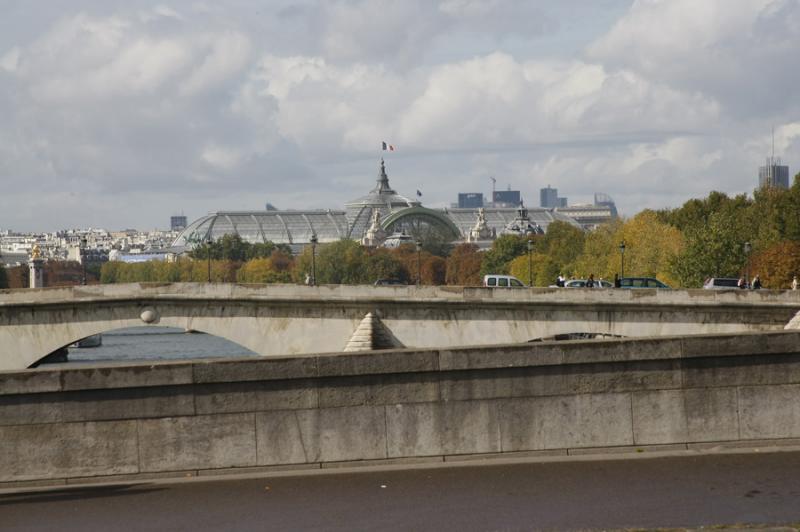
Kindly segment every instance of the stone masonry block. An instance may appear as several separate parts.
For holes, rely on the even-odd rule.
[[[136,421],[118,421],[120,422],[47,424],[0,427],[0,481],[4,482],[56,478],[138,473],[137,454]]]
[[[800,437],[800,385],[784,385],[782,386],[768,386],[742,387],[738,389],[739,399],[740,435],[742,439],[752,439],[785,438]]]
[[[205,414],[247,412],[275,410],[302,409],[314,408],[318,406],[318,392],[312,380],[292,379],[283,381],[262,381],[204,384],[195,386],[195,403],[198,414]]]
[[[630,395],[609,393],[504,400],[497,402],[500,418],[503,452],[548,449],[560,449],[580,447],[597,447],[627,445],[633,444]]]
[[[713,388],[688,389],[684,391],[688,433],[688,441],[696,442],[737,440],[739,432],[739,421],[737,397],[737,389],[733,387]]]
[[[800,355],[763,354],[765,355],[685,359],[683,363],[683,383],[686,388],[701,388],[731,386],[782,384],[800,383]]]
[[[321,379],[318,384],[319,398],[319,406],[323,408],[345,406],[394,404],[403,403],[432,402],[439,399],[439,386],[438,375],[432,373],[426,374],[417,373],[413,374],[377,375]]]
[[[680,388],[681,384],[680,360],[653,360],[651,361],[640,361],[570,365],[565,367],[565,383],[564,394],[575,393],[579,394],[590,393],[621,392]]]
[[[296,357],[275,357],[255,359],[222,361],[218,360],[204,362],[195,361],[193,365],[194,377],[194,383],[213,383],[230,382],[314,378],[317,374],[317,358],[312,356],[298,356]]]
[[[563,346],[555,344],[526,344],[524,345],[515,345],[483,346],[479,349],[464,348],[460,349],[440,349],[439,356],[439,367],[443,370],[467,370],[520,367],[553,365],[562,364],[564,360]]]
[[[500,438],[496,404],[491,401],[455,401],[443,403],[400,404],[386,407],[388,448],[389,457],[402,457],[500,452]]]
[[[39,369],[32,370],[0,372],[0,395],[40,393],[61,391],[61,371],[57,370],[46,370]]]
[[[57,393],[0,396],[0,425],[48,423],[55,422],[115,420],[173,416],[194,414],[194,399],[190,387],[155,387],[146,388],[91,390]]]
[[[391,350],[389,351],[376,351],[319,356],[317,360],[318,368],[318,376],[323,377],[332,376],[427,372],[438,370],[438,353],[434,350],[421,351],[407,350]]]
[[[538,367],[504,368],[493,370],[465,371],[449,372],[443,375],[440,385],[442,401],[452,401],[491,399],[498,399],[514,397],[528,397],[552,395],[560,395],[566,393],[565,366],[540,366]]]
[[[224,414],[188,417],[177,417],[147,420],[138,421],[141,472],[149,472],[251,466],[256,465],[255,424],[254,414]]]
[[[258,465],[268,465],[290,463],[306,463],[377,459],[386,458],[385,412],[383,406],[356,406],[352,407],[305,410],[262,412],[256,414],[258,442]]]
[[[681,357],[681,338],[636,338],[632,339],[611,340],[600,342],[593,341],[577,342],[571,343],[564,346],[564,360],[565,364],[600,363],[648,360],[677,359]]]
[[[679,390],[661,390],[663,391],[640,392],[632,394],[632,409],[634,444],[639,445],[666,444],[672,443],[685,442],[687,437],[687,423],[683,391]]]
[[[165,363],[139,364],[127,366],[105,366],[70,368],[62,371],[63,391],[71,390],[128,388],[173,385],[187,385],[192,383],[192,367],[190,363],[184,362],[180,363]]]

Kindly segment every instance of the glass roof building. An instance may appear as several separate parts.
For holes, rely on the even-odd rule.
[[[435,230],[445,239],[451,241],[465,240],[477,219],[479,209],[429,209],[399,194],[390,187],[384,163],[382,159],[376,186],[367,194],[347,203],[344,210],[306,210],[224,211],[211,213],[189,224],[173,243],[172,247],[179,251],[209,240],[217,240],[226,234],[237,234],[245,241],[253,243],[272,242],[286,244],[298,248],[309,243],[315,234],[320,244],[347,238],[361,241],[371,224],[374,210],[379,211],[382,226],[388,235],[404,232],[408,234]],[[487,225],[499,235],[519,216],[519,208],[488,208],[484,210]],[[545,230],[551,221],[560,220],[579,227],[575,220],[556,211],[536,208],[526,210],[531,223]],[[422,225],[426,231],[419,231]]]

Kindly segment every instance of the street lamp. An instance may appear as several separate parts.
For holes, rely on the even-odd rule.
[[[748,240],[747,242],[745,242],[743,247],[746,258],[746,275],[745,282],[746,280],[745,286],[750,287],[750,260],[751,244]]]
[[[619,249],[621,254],[621,271],[620,278],[624,278],[624,254],[626,249],[626,245],[624,239],[623,239],[619,245]]]
[[[316,284],[316,276],[315,255],[315,251],[318,240],[316,233],[312,233],[310,241],[312,249],[312,273],[310,283],[310,285],[315,286]]]
[[[87,240],[84,234],[80,240],[79,252],[79,256],[82,268],[82,274],[81,285],[86,285],[87,284],[85,251],[87,244]]]
[[[533,243],[532,239],[528,239],[527,242],[528,261],[529,271],[529,287],[533,287],[532,280],[532,257]]]
[[[211,246],[212,240],[210,235],[208,235],[205,240],[207,255],[207,282],[211,284]]]
[[[417,286],[421,285],[421,258],[422,242],[419,240],[416,241],[417,261]]]

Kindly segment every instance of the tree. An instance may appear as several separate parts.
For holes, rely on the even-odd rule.
[[[367,274],[365,249],[357,242],[348,239],[344,239],[335,242],[318,246],[318,252],[316,260],[317,283],[322,284],[362,284],[370,281]]]
[[[481,276],[492,273],[499,274],[508,274],[511,261],[515,258],[519,256],[527,253],[527,236],[508,234],[499,237],[494,241],[491,248],[484,253],[480,271]]]
[[[456,246],[446,260],[446,284],[450,285],[467,286],[481,286],[481,281],[480,269],[481,269],[482,256],[476,244],[466,243]]]
[[[800,274],[800,242],[785,240],[769,247],[754,255],[751,260],[751,270],[754,275],[758,274],[765,288],[778,289],[790,288],[793,277]]]
[[[1,264],[0,265],[0,289],[4,289],[9,287],[8,279],[8,275],[7,275],[5,266]]]
[[[726,210],[711,214],[707,225],[691,228],[684,233],[685,246],[682,252],[672,259],[672,269],[682,286],[701,286],[706,277],[739,277],[743,272],[747,258],[744,249],[744,243],[751,240],[754,228],[747,221],[745,217]]]
[[[575,271],[575,262],[582,253],[586,234],[583,230],[568,223],[560,221],[553,221],[548,227],[545,236],[535,243],[533,253],[533,276],[535,285],[546,286],[553,284],[560,274],[569,275]],[[527,279],[527,262],[524,266],[526,277],[520,279]]]

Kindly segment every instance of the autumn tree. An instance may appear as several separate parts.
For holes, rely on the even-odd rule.
[[[758,252],[752,257],[750,267],[752,275],[759,275],[764,287],[774,289],[785,289],[790,287],[793,277],[800,274],[800,242],[784,240]]]
[[[481,282],[480,270],[481,266],[482,256],[476,244],[466,243],[456,246],[446,260],[446,273],[445,280],[447,285],[470,286],[480,286]]]

